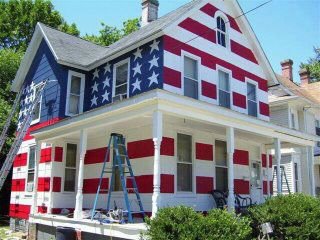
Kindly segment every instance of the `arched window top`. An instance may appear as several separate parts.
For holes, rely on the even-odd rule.
[[[217,43],[222,46],[225,47],[227,47],[227,39],[228,41],[227,32],[227,28],[226,23],[223,17],[219,16],[216,17],[217,25]]]
[[[221,16],[217,17],[217,27],[220,31],[225,32],[226,32],[226,28],[225,21],[220,17]]]

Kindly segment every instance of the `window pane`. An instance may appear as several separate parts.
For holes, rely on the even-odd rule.
[[[216,167],[216,189],[222,191],[227,191],[228,189],[228,169],[226,168]]]
[[[178,134],[177,146],[178,150],[177,149],[178,155],[178,162],[185,162],[192,163],[192,137],[189,135],[182,134]]]
[[[76,76],[72,76],[71,79],[71,85],[70,92],[74,94],[80,95],[81,83],[81,78]]]
[[[126,64],[121,65],[116,68],[116,86],[118,86],[119,85],[127,82],[128,72],[128,63],[124,63]]]
[[[76,170],[74,169],[70,169],[66,168],[65,171],[65,178],[64,191],[75,191],[75,186]]]
[[[177,168],[177,187],[178,191],[188,191],[192,192],[192,164],[190,164],[178,163]]]
[[[225,41],[226,37],[224,33],[223,35],[221,32],[221,45],[224,47],[226,47],[226,39]]]
[[[35,167],[35,156],[36,158],[35,152],[35,148],[36,150],[35,146],[33,146],[29,148],[29,157],[28,170],[36,168]]]
[[[252,163],[251,174],[251,185],[255,187],[259,187],[261,186],[260,177],[260,164],[258,163]]]
[[[216,142],[215,140],[215,157],[216,165],[221,166],[227,166],[227,147],[226,142],[217,140]]]
[[[195,99],[198,99],[198,82],[187,78],[184,78],[184,95]]]
[[[29,171],[27,179],[27,183],[33,183],[34,181],[34,171],[30,172]]]
[[[249,100],[256,101],[256,86],[254,84],[248,83],[247,84],[247,95]]]
[[[115,91],[115,95],[126,94],[127,92],[127,84],[123,84],[125,85],[122,85],[118,87],[116,87]]]
[[[40,106],[41,102],[39,101],[36,105],[34,111],[34,113],[32,117],[32,120],[36,120],[40,118]]]
[[[68,142],[67,146],[66,157],[66,167],[74,167],[75,169],[76,165],[77,149],[77,145],[75,144],[69,144]]]
[[[217,19],[217,28],[220,29],[221,29],[221,19],[219,16]]]
[[[79,106],[80,100],[80,96],[72,95],[70,95],[69,102],[69,113],[74,114],[78,114],[79,112]]]
[[[230,108],[230,93],[220,90],[219,91],[219,105],[227,108]]]
[[[198,79],[197,62],[197,61],[187,57],[184,57],[184,73],[185,77],[191,78],[194,79]]]
[[[230,90],[229,81],[229,74],[219,70],[218,72],[219,82],[219,89],[223,90],[227,92],[231,91]]]
[[[248,114],[251,116],[255,116],[256,118],[257,114],[257,103],[255,102],[253,102],[249,100],[248,103]]]

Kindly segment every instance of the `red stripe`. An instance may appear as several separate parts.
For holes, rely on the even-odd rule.
[[[55,154],[54,161],[57,162],[62,162],[63,160],[63,148],[61,147],[55,147]]]
[[[248,48],[232,40],[231,41],[231,51],[236,54],[254,63],[258,64],[258,63],[252,51]]]
[[[51,152],[52,148],[50,146],[49,148],[41,149],[40,158],[40,163],[44,163],[51,162]]]
[[[53,184],[52,191],[55,192],[61,192],[61,177],[53,177]]]
[[[83,193],[86,194],[95,194],[97,191],[100,179],[98,178],[94,178],[92,179],[84,179],[83,182]],[[100,190],[100,193],[106,193],[106,192],[102,190],[105,190],[109,188],[109,179],[107,178],[103,178]]]
[[[25,190],[25,183],[26,185],[25,181],[27,180],[23,179],[12,179],[11,190],[13,192],[24,192]]]
[[[234,153],[234,164],[245,165],[249,165],[249,153],[248,151],[236,149]]]
[[[52,125],[60,121],[61,120],[63,119],[59,117],[56,118],[54,118],[50,120],[33,125],[29,128],[25,136],[24,141],[29,140],[35,138],[30,135],[31,132],[39,129],[42,128]]]
[[[218,11],[219,9],[212,5],[208,3],[200,9],[203,12],[207,14],[212,17],[214,17],[217,10]],[[235,19],[231,16],[225,13],[224,13],[228,18],[229,24],[230,22],[230,27],[237,31],[241,33],[241,31]]]
[[[190,18],[188,18],[184,20],[179,24],[180,27],[201,37],[205,39],[214,43],[216,43],[216,31],[204,25],[197,21]]]
[[[37,191],[40,192],[46,192],[50,191],[50,177],[39,177],[38,180],[38,186]]]
[[[139,176],[135,176],[135,178],[139,193],[153,193],[153,175],[143,175]],[[128,188],[132,188],[132,183],[131,179],[127,179],[127,181],[126,185]]]
[[[269,155],[269,168],[272,168],[273,164],[272,160],[273,161],[272,155]]]
[[[270,116],[269,107],[269,105],[265,103],[261,102],[259,102],[260,112],[260,114],[267,116]]]
[[[10,204],[9,212],[9,216],[15,218],[28,219],[31,207],[30,205],[16,204]]]
[[[215,99],[217,98],[217,94],[216,85],[205,81],[203,79],[201,82],[202,95],[210,98]]]
[[[210,144],[196,143],[196,159],[200,160],[204,160],[213,161],[213,145]]]
[[[245,180],[239,179],[234,179],[234,189],[235,193],[240,194],[250,194],[250,182]]]
[[[267,158],[266,154],[262,154],[261,156],[262,162],[262,167],[266,168],[267,166]]]
[[[263,193],[264,195],[268,194],[267,187],[267,181],[263,181]],[[273,182],[271,181],[269,182],[270,188],[269,186],[270,190],[270,193],[272,193],[273,186]]]
[[[181,74],[180,72],[167,67],[163,67],[163,79],[164,83],[178,88],[181,88]]]
[[[106,156],[107,149],[105,146],[104,148],[100,148],[96,149],[87,150],[85,157],[84,165],[85,164],[93,164],[100,163],[104,162],[105,154]],[[110,156],[109,156],[107,161],[109,162],[110,160]]]
[[[127,147],[128,151],[128,155],[130,159],[140,158],[153,156],[154,152],[154,144],[152,139],[144,139],[146,140],[141,140],[132,142],[128,142]]]
[[[236,92],[233,92],[233,105],[245,109],[247,108],[246,103],[246,96]]]
[[[174,193],[174,175],[166,174],[161,174],[161,184],[160,189],[161,193]]]
[[[26,166],[27,164],[27,153],[19,153],[21,154],[17,154],[14,161],[13,166],[14,167],[19,167]]]
[[[164,155],[167,156],[174,156],[174,140],[173,138],[163,137],[161,144],[160,154],[164,156]]]
[[[267,80],[266,80],[255,75],[234,65],[200,50],[182,42],[171,37],[167,35],[164,35],[164,50],[168,51],[181,57],[181,51],[183,50],[193,54],[197,56],[201,57],[201,63],[202,65],[215,70],[217,64],[226,68],[232,71],[232,77],[240,81],[245,82],[245,79],[248,78],[253,80],[257,82],[260,89],[267,92]]]
[[[196,176],[196,192],[199,194],[209,194],[213,189],[214,184],[214,180],[213,177]]]
[[[47,213],[47,207],[45,206],[38,206],[38,212],[41,213]]]

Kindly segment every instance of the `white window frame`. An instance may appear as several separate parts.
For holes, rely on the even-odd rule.
[[[175,191],[174,191],[177,197],[182,197],[186,196],[187,197],[194,196],[196,193],[196,182],[195,169],[194,171],[195,165],[195,141],[194,134],[191,134],[193,133],[186,131],[180,130],[175,132],[175,168],[176,166],[175,175],[175,180],[174,178],[175,186]],[[191,152],[192,162],[186,164],[191,164],[192,166],[192,191],[178,191],[178,162],[179,164],[178,157],[178,134],[182,134],[191,136],[192,139],[191,144],[192,144],[191,148]]]
[[[233,91],[232,84],[231,84],[233,80],[232,79],[232,71],[219,65],[217,65],[216,68],[216,72],[217,86],[216,84],[217,90],[217,105],[226,109],[229,109],[234,110],[233,99]],[[222,106],[220,106],[219,92],[220,88],[219,79],[219,70],[228,74],[229,74],[229,84],[230,102],[230,108],[226,108]]]
[[[83,113],[84,98],[85,80],[85,74],[70,70],[69,69],[68,74],[67,93],[65,111],[65,115],[68,116],[75,116],[79,114]],[[79,112],[78,114],[74,114],[69,112],[69,104],[70,98],[71,82],[72,76],[75,76],[81,78],[80,91],[79,108]]]
[[[258,119],[260,112],[259,100],[259,96],[258,89],[259,89],[258,84],[257,82],[250,79],[246,79],[245,84],[246,82],[246,97],[247,111],[247,115],[252,116],[250,115],[249,115],[248,96],[247,97],[248,90],[247,83],[249,83],[253,85],[255,85],[256,89],[256,96],[257,112],[257,116],[256,116]]]
[[[40,122],[41,117],[42,103],[42,97],[43,93],[42,93],[39,99],[39,114],[38,118],[37,118],[33,120],[32,120],[30,125],[32,125]],[[35,90],[41,86],[42,82],[40,83],[39,83],[33,86],[33,90],[31,91],[33,91],[32,98],[33,100],[31,101],[34,101],[36,96],[36,92]],[[33,114],[32,112],[31,114]]]
[[[216,141],[226,142],[227,145],[227,140],[225,139],[219,138],[215,138],[214,140],[213,138],[214,144],[213,143],[214,152],[213,156],[214,160],[214,189],[217,189],[217,179],[216,170],[217,166],[219,168],[223,168],[227,169],[227,175],[228,173],[228,166],[229,168],[228,163],[228,156],[226,156],[226,166],[221,165],[217,165],[216,160],[217,160],[216,157],[215,153],[216,147]],[[226,149],[228,152],[228,148],[226,145]]]
[[[114,64],[113,69],[113,75],[112,98],[112,102],[115,102],[114,97],[116,97],[115,93],[116,85],[116,75],[117,69],[118,67],[127,63],[128,64],[127,77],[127,83],[126,81],[127,87],[127,97],[125,98],[129,98],[130,80],[130,58],[127,58]]]
[[[218,10],[215,14],[214,17],[215,21],[216,37],[216,42],[217,46],[218,46],[225,49],[230,49],[230,45],[229,28],[229,22],[228,18],[222,11]],[[218,32],[220,32],[220,30],[218,28],[217,21],[218,17],[222,18],[224,20],[225,24],[225,26],[226,30],[224,34],[225,34],[225,38],[226,46],[223,46],[218,43]]]
[[[62,186],[62,193],[71,194],[76,193],[77,189],[78,176],[78,172],[79,154],[79,143],[71,140],[66,140],[63,145],[63,169]],[[65,191],[65,180],[66,158],[67,148],[67,144],[73,144],[77,145],[76,162],[76,166],[75,171],[76,169],[75,180],[75,190],[73,191]]]
[[[291,107],[289,109],[289,120],[290,128],[296,130],[298,130],[299,129],[298,114],[297,110]],[[293,117],[295,119],[292,119],[292,115]]]
[[[35,144],[30,144],[29,146],[28,144],[27,160],[27,176],[25,184],[25,192],[32,193],[33,193],[33,191],[35,187],[34,185],[35,181],[35,168],[33,168],[33,172],[34,176],[33,183],[32,191],[28,191],[28,177],[30,169],[29,170],[30,154],[30,148],[33,147],[35,148],[35,154],[34,165],[36,164],[37,154],[38,154],[37,151],[37,145]]]
[[[201,73],[200,75],[201,69],[201,57],[198,56],[190,53],[186,51],[182,50],[181,53],[181,74],[182,72],[181,77],[182,95],[185,96],[184,93],[184,75],[185,77],[184,68],[184,58],[187,57],[191,59],[196,61],[197,63],[197,73],[198,81],[197,79],[198,85],[198,100],[200,99],[201,93]],[[193,80],[195,79],[190,79]]]

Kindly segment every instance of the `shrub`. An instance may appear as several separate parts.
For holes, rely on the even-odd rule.
[[[265,222],[269,222],[273,225],[274,237],[277,239],[320,239],[320,200],[313,197],[301,194],[293,194],[290,195],[274,197],[267,200],[264,204],[253,207],[249,209],[248,214],[252,222],[252,227],[255,231],[254,235],[257,236],[258,232],[258,226]]]
[[[223,239],[238,240],[243,240],[250,239],[251,234],[251,230],[249,222],[246,218],[240,218],[222,210],[213,210],[209,212],[208,216],[204,216],[200,213],[196,213],[192,208],[181,206],[176,207],[164,208],[159,210],[159,211],[154,219],[147,219],[147,231],[146,235],[148,239],[157,240],[219,240]]]

